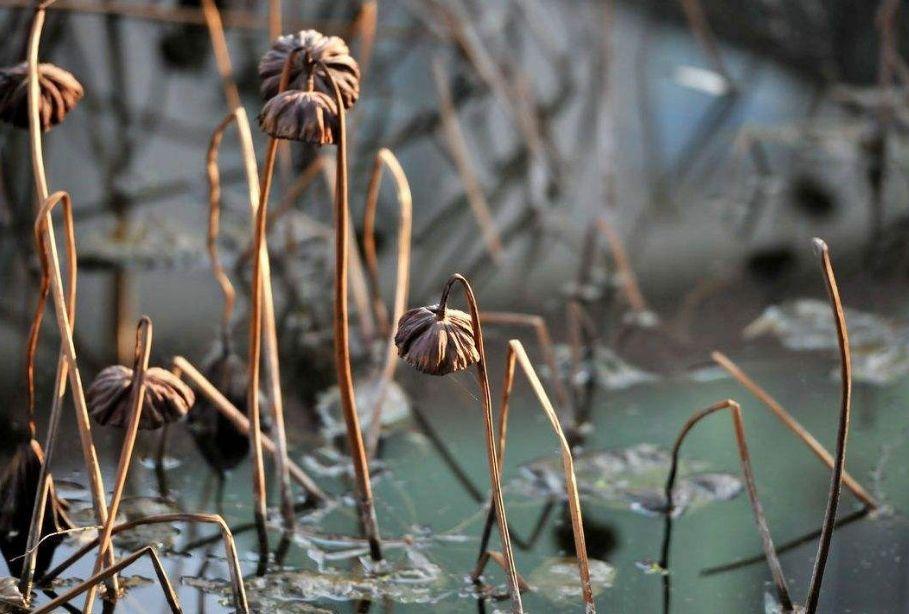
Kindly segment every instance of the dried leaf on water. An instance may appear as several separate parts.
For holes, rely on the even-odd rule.
[[[546,560],[529,575],[528,581],[537,593],[553,603],[574,602],[581,598],[581,586],[579,582],[579,573],[576,559],[568,557],[555,557]],[[612,565],[597,559],[590,559],[589,564],[591,588],[595,596],[614,585],[616,570]]]

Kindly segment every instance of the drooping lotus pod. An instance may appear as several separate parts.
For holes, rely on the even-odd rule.
[[[471,317],[463,311],[446,308],[440,312],[438,305],[411,309],[400,318],[395,338],[398,354],[409,364],[422,372],[433,375],[444,375],[465,369],[479,361],[479,356],[475,343]]]
[[[259,63],[260,88],[263,100],[268,101],[278,94],[282,72],[287,59],[295,50],[299,50],[292,61],[287,89],[308,90],[307,83],[312,74],[314,89],[327,95],[334,101],[335,94],[325,72],[326,68],[337,84],[345,109],[352,107],[359,97],[360,70],[358,64],[351,55],[348,47],[344,40],[336,36],[326,36],[315,30],[305,30],[296,33],[279,37]]]
[[[42,131],[46,131],[60,123],[84,95],[83,87],[71,73],[51,63],[39,63],[38,70],[40,91],[39,110],[39,119]],[[11,67],[0,68],[0,120],[4,121],[20,128],[28,129],[29,124],[28,109],[28,65],[24,62]]]
[[[33,440],[19,444],[0,476],[0,550],[7,562],[11,574],[18,577],[21,573],[28,534],[44,455],[39,443]],[[66,514],[67,503],[58,497],[52,480],[42,526],[42,535],[48,535],[74,527]],[[56,548],[64,539],[65,535],[56,535],[43,539],[38,549],[35,574],[39,576],[47,570]]]
[[[170,371],[157,367],[151,367],[145,372],[146,388],[139,428],[143,430],[157,429],[166,423],[176,422],[186,414],[195,402],[195,396],[191,388]],[[128,424],[131,410],[130,401],[133,379],[133,370],[120,364],[104,368],[93,381],[86,394],[86,398],[90,415],[101,425],[124,427]]]
[[[337,107],[333,99],[318,91],[309,92],[297,90],[287,90],[268,100],[259,116],[259,123],[262,130],[274,138],[298,141],[317,146],[334,143],[337,132]]]

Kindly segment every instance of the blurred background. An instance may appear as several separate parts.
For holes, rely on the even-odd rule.
[[[600,396],[594,405],[616,411],[596,424],[594,439],[605,446],[650,440],[668,443],[684,417],[700,404],[742,392],[710,370],[702,381],[675,379],[707,365],[709,350],[721,347],[750,363],[832,448],[838,383],[832,377],[836,345],[813,346],[797,334],[817,322],[791,301],[825,297],[810,239],[821,235],[831,247],[847,308],[875,313],[866,330],[875,341],[858,394],[855,474],[868,477],[887,454],[906,454],[903,382],[909,370],[906,287],[909,270],[909,4],[900,0],[389,0],[377,1],[284,0],[283,31],[311,28],[346,38],[363,71],[361,98],[351,114],[351,206],[355,229],[360,235],[366,187],[376,150],[387,146],[399,157],[413,191],[414,219],[410,305],[432,303],[448,274],[460,271],[472,279],[483,307],[544,315],[557,339],[566,337],[566,301],[583,303],[618,362],[606,366],[625,389],[631,364],[659,383]],[[198,1],[58,0],[49,13],[40,56],[72,72],[85,87],[85,98],[63,126],[45,136],[50,189],[67,189],[74,198],[80,259],[77,346],[86,371],[131,356],[135,318],[146,312],[156,321],[156,357],[204,357],[217,337],[222,300],[205,252],[208,199],[205,158],[211,133],[228,111]],[[280,157],[272,199],[271,257],[286,376],[302,389],[297,403],[303,413],[330,378],[332,155],[292,143]],[[34,208],[26,133],[3,125],[0,129],[0,375],[11,421],[21,427],[25,341],[39,281],[31,234]],[[854,533],[831,576],[830,611],[909,612],[902,555],[909,538],[903,524]],[[796,535],[820,522],[827,473],[764,417],[753,427],[758,470],[770,492],[771,526]],[[243,255],[251,238],[246,187],[237,139],[229,132],[221,156],[223,195],[222,254],[240,291],[237,340],[244,337],[249,269]],[[268,6],[254,0],[218,0],[243,101],[252,121],[261,107],[255,66],[270,43]],[[656,606],[660,592],[632,564],[658,552],[642,542],[660,529],[637,518],[619,521],[619,551],[611,536],[601,555],[624,557],[634,581],[616,590],[620,607]],[[693,565],[678,610],[757,611],[761,602],[763,570],[712,580],[707,604],[687,601],[702,586]],[[741,553],[729,535],[714,535],[713,527],[728,527],[751,552],[758,544],[743,500],[736,509],[681,536],[694,551],[705,538],[725,555],[705,556],[704,566]],[[0,66],[22,61],[31,13],[25,0],[0,0]],[[397,217],[391,181],[381,191],[377,229],[383,295],[392,297]],[[703,437],[725,451],[699,453],[737,472],[725,423]],[[49,395],[57,340],[51,331],[42,338],[38,384]],[[800,569],[795,588],[807,585],[812,547],[785,561]],[[805,462],[816,485],[809,488],[786,472]],[[656,420],[641,417],[650,409],[683,400]],[[870,582],[866,562],[879,580],[874,591],[845,588]],[[540,451],[517,446],[515,466]],[[416,379],[406,389],[440,396]],[[253,126],[260,159],[266,138]],[[820,350],[808,367],[803,349]],[[502,346],[507,334],[492,332],[494,343]],[[827,321],[817,325],[830,343]],[[769,330],[784,343],[763,340]]]

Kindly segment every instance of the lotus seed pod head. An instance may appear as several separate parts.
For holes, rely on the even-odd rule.
[[[145,376],[146,388],[139,428],[143,430],[154,430],[167,423],[175,422],[184,417],[195,402],[194,392],[174,374],[164,369],[153,367],[146,370]],[[117,365],[108,367],[101,371],[92,383],[86,395],[89,412],[96,422],[104,426],[126,427],[129,421],[131,409],[131,393],[133,382],[133,370],[124,366]]]
[[[278,38],[261,60],[258,68],[261,84],[260,89],[263,99],[267,101],[278,94],[282,73],[288,57],[296,51],[290,71],[287,89],[308,90],[307,81],[312,74],[314,88],[334,99],[334,91],[325,73],[326,69],[338,86],[345,110],[351,108],[356,102],[359,96],[360,70],[357,62],[351,55],[348,47],[344,40],[336,36],[326,36],[314,30],[305,30]]]
[[[287,90],[266,102],[258,118],[261,129],[273,138],[298,141],[318,146],[334,143],[335,136],[337,132],[337,107],[333,99],[320,92],[314,91]]]
[[[71,73],[50,63],[40,63],[38,67],[40,94],[38,107],[41,130],[45,131],[62,122],[65,117],[83,97],[84,91],[82,86]],[[0,120],[24,129],[29,128],[28,75],[28,65],[24,62],[11,67],[0,69]]]
[[[395,338],[398,354],[409,364],[424,373],[440,376],[465,369],[479,361],[479,354],[476,348],[471,317],[463,311],[447,308],[440,314],[438,305],[411,309],[400,318]]]

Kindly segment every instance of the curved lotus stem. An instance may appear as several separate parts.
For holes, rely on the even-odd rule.
[[[103,483],[92,438],[87,409],[73,341],[73,333],[63,286],[52,221],[48,211],[38,222],[45,237],[43,242],[44,260],[47,264],[56,318],[61,340],[61,356],[65,356],[65,361],[59,361],[55,382],[54,403],[62,402],[68,376],[71,385],[80,440],[96,520],[100,525],[107,521],[107,512]],[[28,102],[30,153],[37,195],[42,204],[48,199],[49,192],[44,163],[39,113],[40,85],[38,75],[38,56],[41,34],[45,18],[45,5],[39,4],[36,9],[28,42]],[[116,589],[116,578],[110,584],[112,589]]]
[[[711,355],[712,359],[742,385],[769,408],[776,417],[800,439],[822,462],[832,469],[835,465],[835,459],[823,445],[815,439],[807,429],[803,426],[764,389],[748,376],[742,369],[726,356],[715,350]],[[844,470],[842,479],[843,483],[868,509],[873,510],[879,508],[879,503],[857,480]]]
[[[63,208],[66,239],[68,282],[67,311],[70,323],[74,322],[77,278],[77,258],[71,197],[68,193],[60,191],[53,194],[42,204],[34,230],[36,248],[41,257],[42,273],[42,282],[38,303],[32,323],[28,344],[27,375],[29,394],[29,427],[32,439],[36,437],[34,417],[34,363],[43,314],[51,281],[50,268],[45,247],[44,227],[55,206],[62,203]],[[42,524],[46,509],[47,496],[50,491],[48,470],[54,449],[62,408],[62,401],[65,387],[67,363],[65,354],[61,350],[58,361],[55,389],[45,446],[45,455],[40,469],[35,501],[32,512],[25,552],[26,556],[19,590],[24,595],[30,595],[33,581]]]
[[[438,306],[439,313],[444,313],[452,286],[458,282],[463,288],[470,311],[474,340],[479,359],[476,364],[476,373],[479,386],[483,397],[482,402],[485,430],[485,441],[490,478],[493,504],[500,536],[503,555],[506,561],[507,577],[513,612],[523,612],[523,608],[517,574],[508,526],[501,486],[501,475],[494,431],[491,395],[479,309],[471,286],[466,278],[459,274],[453,274],[444,287]]]
[[[244,614],[249,612],[246,593],[234,538],[232,531],[220,515],[203,513],[174,513],[170,514],[154,515],[115,525],[110,534],[115,535],[134,528],[154,524],[169,524],[175,522],[184,522],[216,524],[219,528],[224,546],[225,557],[231,576],[231,580],[234,597],[234,606],[239,613]],[[64,571],[84,556],[100,543],[100,536],[83,546],[41,578],[41,582],[46,584],[56,578]]]
[[[263,324],[265,333],[264,346],[266,357],[271,414],[278,451],[276,458],[276,470],[280,477],[281,512],[285,530],[291,530],[296,522],[293,507],[293,494],[291,490],[283,409],[283,396],[281,388],[280,367],[269,259],[267,249],[261,248],[259,254],[261,271]],[[233,69],[219,10],[213,0],[202,0],[201,6],[209,33],[228,105],[235,117],[247,180],[250,211],[255,215],[260,203],[261,194],[256,157],[247,115],[242,105],[237,87],[233,77]]]
[[[93,573],[100,572],[108,552],[112,552],[111,543],[111,532],[117,516],[132,458],[133,451],[140,424],[146,389],[146,381],[145,374],[148,368],[153,332],[152,322],[146,315],[140,319],[137,329],[135,355],[130,403],[130,418],[127,426],[121,451],[115,483],[107,518],[101,533],[100,545]],[[91,586],[87,591],[83,611],[92,612],[96,591],[95,586]]]
[[[513,339],[508,342],[503,390],[503,397],[499,415],[498,465],[502,466],[504,459],[510,402],[514,382],[515,364],[519,363],[531,386],[559,441],[565,478],[566,490],[584,603],[587,612],[595,612],[592,589],[590,583],[589,566],[579,497],[570,446],[563,432],[558,415],[550,401],[521,342]],[[477,568],[473,575],[475,581],[479,576],[487,547],[494,517],[491,512],[487,517],[480,548],[480,557]]]
[[[851,414],[851,401],[852,383],[850,347],[844,311],[826,243],[818,238],[814,238],[814,245],[819,257],[829,299],[835,322],[841,363],[841,407],[836,445],[835,462],[833,469],[826,510],[806,604],[806,613],[813,614],[817,611],[823,577],[836,520],[837,506],[845,469],[846,448]]]
[[[761,537],[765,557],[769,566],[778,597],[784,611],[791,611],[793,607],[786,580],[779,561],[757,492],[746,439],[743,419],[740,405],[733,400],[724,400],[695,413],[686,421],[675,441],[672,451],[672,460],[665,488],[667,528],[663,545],[660,564],[662,568],[668,569],[670,534],[669,528],[673,509],[673,494],[677,473],[680,448],[687,435],[697,423],[706,417],[718,411],[729,410],[733,420],[734,431],[739,453],[743,477],[757,527]]]
[[[408,180],[398,160],[390,150],[383,148],[376,153],[373,168],[368,187],[364,216],[363,245],[363,255],[369,277],[369,288],[377,322],[381,331],[387,335],[386,355],[384,365],[380,373],[376,403],[373,408],[367,440],[370,458],[375,452],[381,431],[381,415],[388,384],[393,379],[397,364],[394,340],[395,330],[388,320],[387,310],[380,294],[378,264],[375,242],[375,220],[383,165],[389,170],[395,182],[399,207],[396,280],[392,318],[393,324],[398,321],[406,308],[409,285],[412,218],[412,198]]]
[[[181,614],[182,610],[177,596],[154,547],[146,546],[121,559],[106,569],[95,574],[86,580],[49,602],[32,611],[32,614],[47,614],[62,606],[86,591],[94,590],[99,583],[116,575],[120,571],[133,563],[144,555],[150,557],[167,602],[172,612],[176,614]]]

